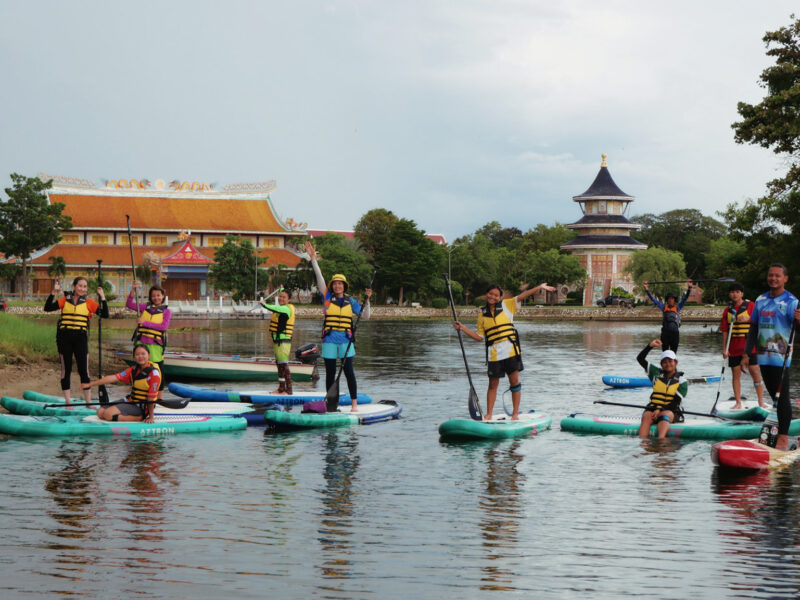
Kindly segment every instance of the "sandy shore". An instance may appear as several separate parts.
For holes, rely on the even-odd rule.
[[[41,363],[26,365],[10,365],[0,366],[0,395],[21,398],[24,391],[29,389],[60,396],[60,370],[56,364],[50,363]],[[78,379],[76,374],[73,378],[73,395],[80,397],[80,392],[78,388]],[[7,412],[1,407],[2,412]]]

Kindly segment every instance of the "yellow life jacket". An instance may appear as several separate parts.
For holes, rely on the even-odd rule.
[[[507,340],[513,344],[517,356],[521,355],[521,348],[519,342],[519,336],[513,322],[504,309],[496,309],[494,316],[488,307],[483,307],[483,330],[485,341],[487,357],[487,362],[489,348],[498,343]]]
[[[681,383],[680,380],[681,373],[676,373],[672,378],[668,380],[658,377],[653,384],[653,390],[650,399],[651,403],[659,407],[665,407],[672,403],[676,398],[677,391]]]
[[[158,370],[156,366],[149,362],[143,367],[139,369],[138,364],[134,369],[132,376],[132,382],[131,391],[128,397],[129,401],[139,403],[144,407],[149,400],[148,395],[149,390],[148,378],[151,373]]]
[[[89,325],[89,321],[91,314],[87,305],[85,296],[80,296],[76,300],[72,294],[66,294],[64,303],[58,323],[58,330],[77,331],[88,331]]]
[[[323,327],[323,337],[327,336],[331,331],[341,331],[346,332],[349,337],[352,337],[353,319],[354,314],[348,296],[344,296],[344,301],[341,307],[334,298],[329,302],[326,308],[326,312]]]
[[[150,337],[154,342],[163,348],[166,348],[166,332],[144,326],[140,324],[135,332],[134,337],[134,341],[141,341],[144,336]],[[164,318],[163,314],[168,306],[163,304],[156,307],[150,304],[148,304],[144,311],[140,315],[144,322],[149,322],[159,324],[163,323]]]
[[[277,342],[281,340],[291,340],[295,321],[295,307],[289,303],[290,312],[289,316],[283,313],[273,312],[270,323],[269,330],[272,336],[273,342]]]
[[[751,323],[748,321],[744,322],[736,321],[736,317],[746,311],[750,301],[744,299],[742,305],[740,305],[741,311],[735,314],[730,310],[728,310],[728,321],[731,326],[730,331],[731,338],[741,338],[746,337],[749,331]]]

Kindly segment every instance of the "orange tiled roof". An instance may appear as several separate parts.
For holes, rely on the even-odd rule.
[[[133,197],[127,196],[67,194],[52,192],[50,196],[51,201],[65,203],[64,214],[69,215],[77,228],[94,227],[126,230],[126,214],[130,216],[132,229],[243,232],[271,232],[290,233],[287,229],[279,223],[267,200],[248,200],[181,197]]]

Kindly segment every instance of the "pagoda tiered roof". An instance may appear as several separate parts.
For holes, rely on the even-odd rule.
[[[628,195],[619,188],[612,178],[605,161],[605,155],[603,155],[603,161],[599,171],[595,179],[588,189],[582,194],[573,197],[573,201],[578,202],[583,202],[589,200],[599,200],[603,199],[630,202],[636,199],[635,197]]]

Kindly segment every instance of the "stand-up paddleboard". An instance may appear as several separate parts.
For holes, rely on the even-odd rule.
[[[285,395],[271,393],[264,390],[220,390],[189,385],[176,382],[172,382],[168,385],[170,392],[180,397],[190,398],[194,401],[207,402],[243,402],[257,404],[279,404],[287,406],[299,405],[307,402],[325,400],[325,394],[318,393]],[[357,394],[357,404],[368,404],[373,401],[368,394]],[[340,405],[351,405],[350,395],[342,394],[340,398]]]
[[[782,451],[759,443],[755,440],[731,440],[714,444],[711,449],[711,458],[713,463],[721,467],[732,469],[752,470],[773,469],[797,462],[800,458],[800,449]]]
[[[185,408],[172,408],[156,404],[154,412],[156,416],[173,415],[208,416],[241,416],[247,420],[248,425],[265,425],[264,414],[266,410],[283,410],[280,405],[257,405],[238,403],[218,402],[207,402],[195,403],[191,402]],[[0,398],[0,404],[12,414],[38,416],[88,416],[96,414],[98,406],[94,408],[79,406],[69,408],[63,403],[65,399],[32,392],[25,392],[30,396],[38,398],[33,400],[4,397]],[[47,406],[47,404],[60,404],[60,406]]]
[[[755,422],[733,421],[710,418],[685,416],[685,422],[672,424],[668,432],[668,437],[687,439],[727,440],[756,438],[760,433],[762,424]],[[641,416],[599,416],[582,413],[575,413],[561,420],[561,429],[566,431],[605,435],[638,435]],[[790,434],[795,435],[800,434],[800,419],[791,421]],[[656,425],[652,425],[650,431],[650,437],[657,437]]]
[[[247,423],[244,418],[223,416],[215,417],[191,416],[155,416],[155,423],[135,422],[120,422],[102,421],[96,416],[36,416],[0,414],[0,433],[22,436],[52,437],[87,436],[104,436],[148,438],[187,433],[219,432],[246,429]]]
[[[729,419],[756,421],[764,421],[769,414],[769,410],[765,408],[760,407],[757,400],[749,400],[743,399],[741,403],[742,409],[734,409],[735,403],[735,399],[731,399],[717,403],[716,412],[717,416]]]
[[[358,406],[357,412],[351,412],[351,406],[341,406],[336,412],[326,413],[309,413],[266,411],[265,416],[269,430],[276,431],[298,429],[329,428],[361,424],[369,424],[398,418],[402,410],[400,405],[394,401],[383,400],[379,402]]]
[[[652,387],[652,382],[646,377],[630,377],[614,375],[605,375],[601,378],[604,384],[611,387],[622,388],[647,387]],[[721,376],[706,376],[708,377],[688,378],[689,383],[696,384],[718,382],[722,379]]]
[[[553,419],[548,415],[541,412],[532,411],[527,413],[520,413],[518,421],[512,421],[510,416],[505,415],[494,417],[490,420],[454,419],[443,422],[439,427],[440,442],[503,439],[535,436],[540,432],[550,428]]]

